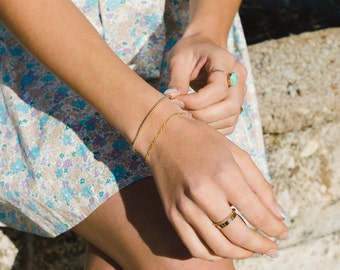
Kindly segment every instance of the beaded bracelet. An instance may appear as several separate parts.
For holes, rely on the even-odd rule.
[[[168,99],[168,97],[164,96],[161,99],[156,102],[156,103],[150,110],[146,115],[139,126],[134,139],[132,142],[132,147],[134,152],[136,152],[136,150],[135,148],[137,140],[141,132],[141,131],[145,124],[148,119],[155,110],[164,100]]]
[[[144,158],[147,164],[148,164],[148,159],[151,152],[155,144],[161,133],[164,129],[168,123],[174,116],[181,115],[186,115],[190,116],[192,115],[188,112],[187,112],[181,111],[183,112],[177,112],[170,115],[164,122],[153,139],[150,145]]]

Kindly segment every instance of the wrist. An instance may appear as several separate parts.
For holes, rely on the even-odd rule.
[[[161,134],[166,128],[168,124],[173,118],[181,116],[190,116],[191,118],[191,114],[189,112],[183,111],[178,111],[180,112],[176,112],[169,115],[158,130],[151,143],[149,146],[147,151],[144,157],[147,164],[149,164],[149,161],[150,155],[152,151],[156,146],[157,141]]]
[[[241,2],[240,0],[217,0],[213,1],[209,0],[190,0],[190,21],[188,26],[185,32],[185,36],[200,35],[205,36],[221,47],[226,48],[227,44],[227,40],[233,21],[238,10]]]
[[[175,153],[179,146],[178,143],[182,142],[186,145],[185,141],[192,136],[187,134],[191,132],[190,126],[194,123],[204,124],[192,118],[191,113],[183,111],[173,113],[168,116],[162,124],[158,130],[149,147],[145,157],[147,163],[151,168],[155,164],[159,163],[160,160],[166,161],[171,156],[175,155],[175,158],[181,158],[175,154]]]
[[[220,47],[225,48],[227,47],[227,38],[228,40],[229,29],[228,29],[221,27],[217,27],[209,26],[209,24],[205,24],[201,22],[197,23],[190,23],[184,32],[183,37],[184,38],[194,36],[202,36],[208,39]],[[210,24],[213,25],[213,23]]]
[[[133,145],[134,150],[141,154],[142,156],[146,156],[150,147],[153,143],[153,141],[158,134],[157,134],[169,117],[170,116],[178,113],[185,112],[173,103],[168,99],[161,98],[154,104],[146,114],[144,118],[137,129],[136,134]]]

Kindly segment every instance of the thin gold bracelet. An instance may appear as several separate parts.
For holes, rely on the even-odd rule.
[[[153,139],[150,145],[144,158],[147,164],[148,164],[148,162],[149,156],[155,144],[161,133],[164,129],[168,123],[174,116],[181,115],[186,115],[190,116],[191,114],[187,112],[183,112],[177,112],[170,115],[164,122]]]
[[[156,103],[150,110],[146,115],[139,126],[139,127],[136,133],[134,140],[132,142],[132,147],[134,152],[136,152],[136,150],[135,148],[137,140],[146,122],[151,115],[155,110],[164,100],[168,99],[168,97],[167,96],[163,96],[161,99],[156,102]]]

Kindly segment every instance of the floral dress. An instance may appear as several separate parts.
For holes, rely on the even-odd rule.
[[[52,74],[28,53],[0,22],[0,222],[4,225],[35,234],[52,237],[67,231],[80,222],[111,196],[126,186],[151,174],[143,159],[132,151],[131,146],[118,131],[112,128],[108,122],[83,99]],[[168,79],[166,53],[176,43],[188,22],[188,1],[142,0],[72,0],[75,4],[93,25],[116,54],[137,73],[160,91],[165,91]],[[262,134],[252,77],[249,71],[247,96],[244,105],[244,110],[235,131],[230,138],[249,152],[264,174],[268,175],[263,144]],[[230,33],[228,48],[250,71],[249,59],[240,21],[237,15]]]

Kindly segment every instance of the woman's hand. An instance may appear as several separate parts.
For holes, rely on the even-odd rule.
[[[217,130],[224,135],[232,133],[238,120],[239,115],[241,111],[243,100],[246,93],[246,84],[245,82],[247,74],[246,69],[239,63],[235,59],[226,49],[222,48],[207,38],[202,35],[195,35],[193,36],[183,37],[174,47],[169,55],[169,61],[170,77],[169,90],[165,93],[171,97],[184,109],[192,113],[193,117],[206,123]],[[235,72],[238,77],[238,81],[235,86],[228,87],[227,79],[227,75],[220,71],[212,72],[214,70],[224,70],[228,73]],[[190,85],[196,92],[189,94],[187,93]]]
[[[193,256],[210,260],[215,260],[221,258],[245,258],[264,253],[275,258],[278,246],[266,236],[277,237],[283,239],[287,237],[287,228],[282,222],[282,212],[277,204],[270,186],[263,177],[247,154],[206,124],[188,117],[176,116],[166,127],[158,138],[156,146],[150,156],[149,164],[153,171],[156,183],[168,218],[186,246]],[[238,216],[227,226],[221,230],[215,227],[213,223],[221,221],[232,212],[231,206],[235,206],[253,226],[264,234],[263,235],[248,227]]]

